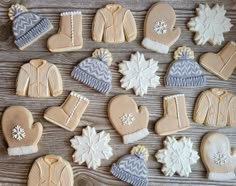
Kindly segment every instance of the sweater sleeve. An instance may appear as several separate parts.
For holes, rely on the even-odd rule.
[[[40,169],[38,164],[37,161],[33,164],[33,165],[30,171],[28,178],[28,184],[26,185],[31,186],[39,186],[40,184],[40,175],[41,177],[40,173]]]
[[[93,23],[92,32],[92,36],[93,40],[97,42],[101,42],[103,37],[105,22],[104,18],[101,11],[99,10],[98,10],[94,18]]]
[[[197,98],[197,100],[195,104],[193,119],[193,120],[197,123],[203,124],[203,123],[205,120],[209,106],[209,102],[207,98],[207,97],[204,92]]]
[[[228,119],[227,124],[231,126],[236,126],[236,96],[235,96],[231,99],[228,112]]]
[[[21,67],[20,71],[19,71],[17,80],[16,85],[16,95],[26,96],[25,95],[27,94],[27,90],[29,85],[29,76],[26,70],[22,67]]]
[[[125,14],[123,22],[124,26],[124,31],[126,38],[127,41],[129,42],[135,40],[137,36],[137,30],[135,20],[130,10],[127,10]]]
[[[73,172],[72,168],[69,164],[67,165],[66,165],[62,172],[60,180],[60,184],[63,185],[69,186],[73,186],[74,182]]]
[[[61,75],[58,69],[54,64],[52,67],[51,66],[48,72],[48,77],[49,85],[52,96],[60,96],[58,95],[62,94],[63,90],[63,85]]]

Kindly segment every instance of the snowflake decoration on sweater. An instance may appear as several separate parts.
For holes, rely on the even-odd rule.
[[[227,163],[228,161],[228,156],[224,153],[219,152],[215,154],[213,160],[214,158],[214,162],[219,165],[223,165]]]
[[[165,22],[163,21],[157,21],[154,26],[153,30],[158,34],[166,34],[167,30],[167,26]]]
[[[110,139],[110,135],[102,131],[100,133],[96,133],[96,132],[95,128],[91,127],[88,126],[87,128],[83,129],[82,134],[82,136],[73,136],[75,137],[70,140],[71,141],[71,145],[75,150],[75,152],[72,157],[73,157],[74,162],[78,162],[80,166],[83,162],[86,162],[88,168],[91,168],[95,170],[97,167],[101,165],[101,159],[107,159],[107,160],[113,155],[112,150],[108,143],[109,143]]]
[[[183,176],[188,177],[191,172],[191,168],[190,165],[195,164],[199,158],[198,153],[192,149],[192,145],[193,145],[190,138],[184,137],[177,141],[175,138],[176,137],[168,136],[164,142],[165,148],[158,151],[155,156],[157,159],[157,161],[163,164],[162,171],[165,175],[166,176],[173,176],[176,172],[181,176]]]
[[[19,141],[26,137],[25,131],[24,130],[21,126],[17,125],[16,127],[12,129],[12,137],[17,140]]]
[[[197,45],[203,45],[207,42],[209,42],[214,45],[220,45],[224,40],[223,33],[228,32],[229,32],[231,27],[233,26],[230,22],[229,18],[225,17],[226,11],[224,10],[224,6],[219,6],[217,3],[212,9],[207,5],[209,4],[201,4],[200,3],[199,8],[196,9],[197,13],[197,17],[193,18],[188,22],[188,26],[190,30],[191,31],[196,32],[194,40],[195,40]]]
[[[131,57],[130,61],[123,61],[123,62],[119,64],[119,72],[123,74],[124,77],[120,80],[121,84],[121,87],[126,89],[127,90],[133,88],[135,92],[136,95],[142,96],[147,93],[148,86],[154,88],[161,83],[158,82],[160,78],[155,74],[159,67],[158,66],[158,62],[153,60],[154,59],[145,60],[144,56],[142,53],[136,52],[137,53],[131,55]]]
[[[130,113],[126,113],[122,115],[124,116],[121,117],[121,121],[123,125],[131,125],[135,119],[135,117]]]

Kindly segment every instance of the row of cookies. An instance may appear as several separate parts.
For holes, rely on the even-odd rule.
[[[130,10],[127,9],[118,4],[109,4],[98,10],[94,18],[92,29],[92,37],[95,42],[117,43],[121,43],[126,41],[130,42],[136,39],[137,35],[137,30],[135,20]],[[181,34],[181,30],[179,27],[175,28],[176,16],[174,9],[169,4],[160,2],[153,5],[149,10],[146,16],[144,26],[144,37],[142,43],[144,47],[153,51],[161,53],[168,53],[169,49],[179,38]],[[197,17],[191,19],[188,23],[189,30],[196,33],[195,38],[194,39],[198,45],[203,45],[208,42],[214,45],[220,45],[224,40],[223,33],[229,32],[232,25],[229,18],[225,17],[226,11],[224,10],[224,6],[219,6],[217,3],[212,9],[206,4],[200,4],[197,10]],[[35,13],[29,11],[22,5],[17,4],[11,6],[9,9],[9,17],[13,22],[13,33],[15,37],[15,43],[19,49],[23,50],[53,28],[53,27],[49,20]],[[48,48],[51,52],[76,51],[82,48],[83,44],[82,31],[82,11],[76,10],[77,11],[65,12],[60,13],[60,23],[58,32],[49,38],[47,44]]]

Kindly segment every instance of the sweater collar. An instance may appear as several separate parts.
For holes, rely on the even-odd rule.
[[[119,12],[122,7],[121,5],[117,4],[108,4],[107,6],[106,4],[106,9],[113,14],[117,14],[115,13]]]
[[[42,67],[48,62],[46,60],[40,59],[34,59],[29,62],[33,67],[38,68]]]
[[[44,157],[44,161],[50,166],[51,166],[61,161],[61,157],[60,156],[52,155],[47,155],[45,156]]]
[[[222,98],[228,94],[228,91],[226,89],[218,88],[212,88],[211,91],[216,97],[221,98]],[[220,93],[222,94],[217,94]]]

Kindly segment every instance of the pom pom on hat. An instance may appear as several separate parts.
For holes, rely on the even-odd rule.
[[[93,53],[92,55],[93,57],[98,59],[102,61],[107,63],[108,66],[110,66],[112,62],[113,58],[112,59],[112,55],[107,49],[101,48],[100,49],[96,49]]]
[[[131,154],[134,155],[135,155],[140,158],[144,160],[145,161],[147,161],[149,156],[148,150],[144,147],[146,146],[140,145],[136,145],[138,146],[133,147],[131,151]]]
[[[27,8],[22,5],[18,4],[13,4],[15,5],[11,5],[11,7],[9,9],[8,15],[10,19],[10,20],[14,20],[15,18],[16,17],[24,12],[27,12],[28,11]]]
[[[182,59],[194,59],[194,53],[192,49],[191,51],[191,48],[185,46],[181,46],[183,47],[180,47],[176,50],[174,54],[174,58],[175,60]]]

